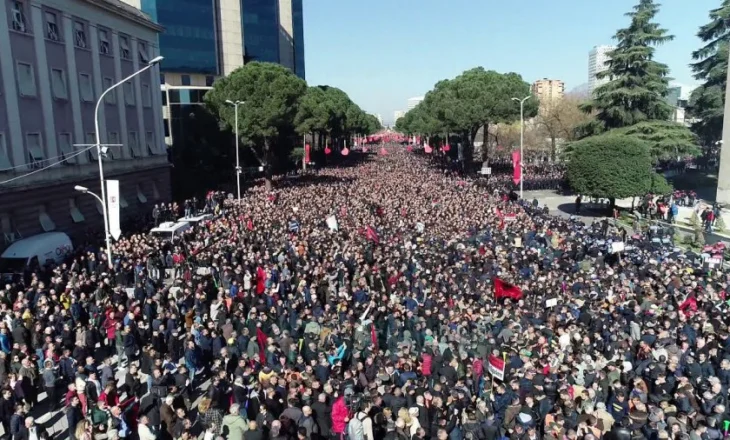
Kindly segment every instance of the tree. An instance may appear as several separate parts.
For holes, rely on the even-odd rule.
[[[730,0],[723,0],[719,7],[710,11],[710,22],[700,27],[697,35],[704,44],[701,48],[691,53],[695,62],[691,64],[695,79],[704,82],[692,92],[687,110],[692,117],[700,119],[692,125],[693,131],[698,135],[705,146],[713,145],[722,138],[722,130],[724,110],[725,93],[727,81],[728,58],[730,54]]]
[[[288,158],[290,145],[275,142],[280,133],[291,129],[297,110],[297,103],[307,90],[306,83],[287,68],[271,63],[252,62],[237,69],[227,76],[216,81],[212,89],[205,96],[206,103],[213,113],[229,127],[236,129],[234,107],[226,104],[226,100],[246,102],[239,106],[238,119],[239,134],[252,149],[257,159],[264,166],[267,190],[272,187],[273,166],[275,160],[284,160]]]
[[[645,121],[631,126],[615,130],[612,132],[629,136],[634,136],[648,144],[653,158],[664,159],[675,158],[680,155],[693,154],[697,154],[699,150],[696,144],[696,139],[692,132],[686,129],[683,125],[668,121]]]
[[[611,79],[608,83],[598,87],[594,92],[592,101],[582,106],[584,111],[595,114],[595,119],[579,127],[582,134],[586,136],[600,134],[610,130],[623,128],[648,121],[669,121],[674,108],[664,100],[668,92],[669,68],[664,64],[654,60],[655,47],[673,39],[659,24],[653,21],[659,10],[659,6],[652,0],[639,0],[633,11],[627,14],[631,21],[628,27],[617,31],[615,38],[618,42],[616,49],[609,54],[608,69],[596,76]],[[664,144],[652,146],[651,151],[655,153],[655,158],[677,153],[684,154],[696,154],[696,148],[674,151],[661,151],[662,145],[686,146],[687,129],[677,124],[653,126],[662,132],[654,135],[665,140]],[[666,139],[675,136],[680,139],[670,141]]]
[[[608,198],[612,200],[644,195],[651,191],[652,187],[660,185],[660,180],[656,180],[652,165],[652,160],[648,145],[635,137],[610,133],[602,135],[594,136],[573,143],[573,151],[567,169],[567,178],[572,188],[578,193],[595,197]]]
[[[568,142],[576,140],[578,136],[577,129],[578,127],[587,123],[591,120],[591,116],[580,109],[581,100],[566,96],[565,97],[547,102],[541,102],[541,107],[538,113],[536,120],[541,132],[550,140],[550,152],[552,160],[556,160],[559,141]]]

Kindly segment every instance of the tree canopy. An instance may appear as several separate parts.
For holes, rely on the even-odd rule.
[[[651,137],[662,140],[649,148],[655,158],[678,154],[695,154],[699,151],[694,142],[686,142],[692,137],[687,128],[669,121],[674,111],[672,106],[665,100],[668,90],[670,68],[654,59],[655,46],[665,43],[674,38],[654,20],[659,10],[659,5],[652,0],[639,0],[638,4],[627,15],[630,19],[630,26],[616,31],[615,38],[618,42],[616,49],[609,54],[608,69],[598,74],[598,78],[609,78],[609,82],[596,88],[592,100],[583,106],[584,111],[595,115],[595,119],[579,128],[584,136],[596,135],[615,129],[621,129],[649,121],[662,121],[651,125],[655,131]],[[662,150],[667,146],[671,150]]]
[[[696,79],[703,83],[691,93],[688,112],[693,118],[699,119],[692,126],[693,131],[697,134],[705,146],[712,145],[722,138],[722,130],[724,110],[725,94],[727,83],[728,58],[730,54],[730,0],[723,0],[721,6],[709,12],[710,22],[700,27],[697,35],[704,43],[702,47],[691,54],[695,62],[690,65]]]
[[[571,158],[566,171],[568,180],[571,186],[577,193],[597,197],[617,199],[643,195],[658,189],[666,190],[668,186],[662,176],[657,175],[652,168],[652,159],[649,148],[646,143],[634,137],[613,133],[609,133],[584,139],[574,143]]]
[[[242,142],[250,146],[259,163],[264,166],[268,187],[271,183],[274,161],[289,158],[294,142],[287,142],[284,138],[295,131],[301,134],[318,133],[342,138],[356,133],[369,134],[378,130],[380,126],[375,117],[367,114],[349,99],[346,93],[337,88],[325,86],[307,87],[306,82],[298,77],[290,70],[278,64],[253,61],[215,82],[213,88],[204,96],[207,106],[225,126],[236,130],[235,109],[229,102],[243,102],[238,107],[238,131]]]
[[[396,129],[405,134],[435,135],[452,133],[459,134],[468,146],[472,145],[479,128],[492,124],[513,122],[520,118],[520,105],[512,100],[513,97],[523,98],[530,95],[530,86],[519,74],[513,73],[502,74],[494,71],[488,71],[480,66],[466,71],[453,79],[439,81],[425,96],[423,101],[396,122]],[[537,115],[538,103],[537,99],[530,99],[525,102],[525,119]],[[466,148],[466,153],[470,155],[470,148]]]

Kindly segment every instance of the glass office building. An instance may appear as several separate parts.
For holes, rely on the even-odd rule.
[[[306,79],[305,70],[304,45],[303,9],[303,0],[292,0],[292,15],[294,35],[295,70],[295,73],[301,78]]]
[[[217,75],[219,71],[216,31],[216,0],[141,0],[141,10],[149,15],[153,20],[162,25],[165,29],[159,36],[160,53],[165,57],[161,64],[161,72],[179,72]]]
[[[279,52],[279,6],[277,0],[241,0],[241,10],[244,50],[245,58],[254,61],[280,63]]]

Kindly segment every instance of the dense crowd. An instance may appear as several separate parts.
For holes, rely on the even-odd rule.
[[[272,193],[256,187],[240,203],[214,194],[197,204],[215,214],[172,243],[150,235],[128,235],[114,244],[111,269],[101,249],[89,250],[61,267],[48,267],[0,290],[0,380],[4,384],[0,413],[5,435],[17,440],[39,440],[48,435],[75,440],[98,438],[240,440],[279,439],[443,439],[720,439],[727,434],[730,351],[726,301],[727,277],[721,268],[707,269],[699,259],[639,235],[631,236],[604,221],[587,224],[575,219],[551,217],[539,206],[514,200],[499,183],[485,184],[429,166],[429,159],[390,146],[386,156],[349,155],[347,166],[325,169],[315,175],[278,181]],[[46,413],[66,419],[68,430],[53,433],[53,422],[36,423],[33,417]]]

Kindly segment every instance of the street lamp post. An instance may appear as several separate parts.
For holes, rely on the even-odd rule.
[[[520,165],[520,199],[523,199],[524,177],[524,169],[523,165],[524,147],[524,105],[525,101],[532,97],[529,95],[522,99],[514,97],[511,99],[520,103]]]
[[[235,148],[236,156],[236,171],[237,191],[237,195],[238,203],[240,206],[241,200],[241,190],[240,179],[241,169],[239,161],[239,140],[238,117],[238,106],[245,103],[244,101],[238,101],[226,100],[226,104],[227,103],[234,106],[235,118],[235,136],[236,150]]]
[[[100,137],[99,120],[99,108],[106,94],[140,74],[146,71],[164,59],[161,55],[151,60],[146,66],[106,89],[98,98],[95,108],[95,142],[96,146],[100,180],[101,196],[100,198],[86,189],[84,192],[92,194],[101,202],[103,210],[103,216],[108,264],[109,269],[113,267],[111,248],[111,241],[109,227],[108,211],[106,201],[106,193],[102,159],[102,149]],[[80,192],[85,187],[77,186],[74,188]]]

